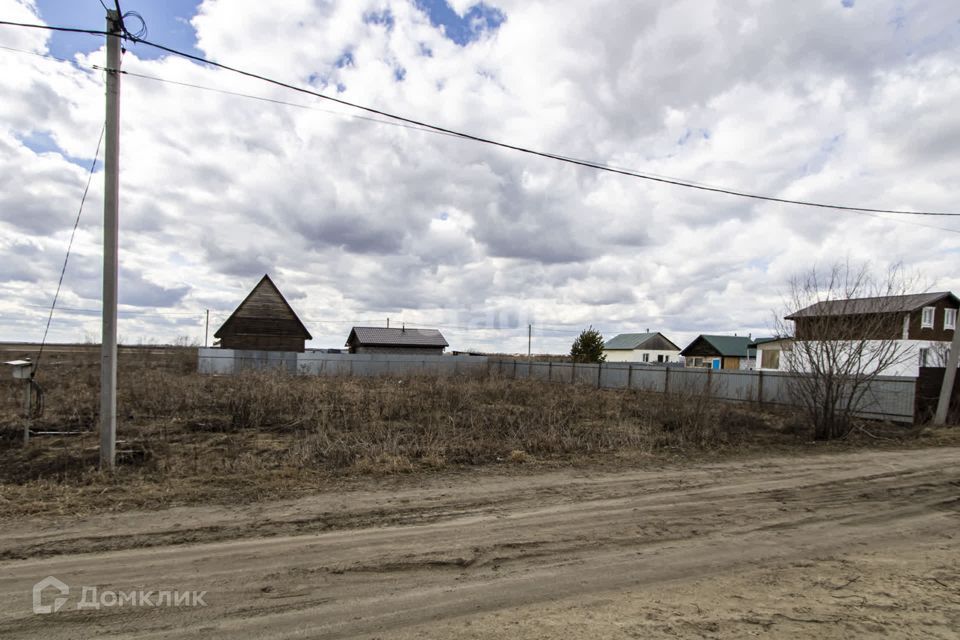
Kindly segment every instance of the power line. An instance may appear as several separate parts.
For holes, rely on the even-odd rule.
[[[110,33],[104,30],[65,27],[31,23],[24,23],[0,20],[0,25],[20,27],[71,33],[80,33],[92,35],[103,36],[110,35]]]
[[[178,56],[220,68],[229,71],[346,106],[417,126],[428,128],[443,133],[482,143],[585,167],[681,187],[764,201],[847,211],[925,216],[960,216],[960,213],[902,210],[847,206],[761,195],[720,187],[708,186],[674,178],[660,177],[634,171],[614,168],[597,162],[568,157],[524,147],[454,130],[323,94],[224,64],[143,39],[130,36],[132,40]]]
[[[342,112],[261,96],[179,81],[125,70],[119,72],[127,76],[178,86],[260,101],[285,106],[293,107],[347,118],[360,120],[451,137],[459,137],[452,134],[444,133],[427,128],[376,118]],[[960,229],[956,229],[917,222],[910,220],[885,217],[877,214],[857,210],[852,212],[861,215],[868,216],[881,220],[907,224],[954,233],[960,233]],[[69,60],[50,55],[22,50],[9,47],[0,46],[0,48],[15,52],[19,52],[69,63],[82,68],[105,71],[105,68],[97,65],[85,65]],[[708,185],[701,183],[690,183],[708,187]],[[648,174],[660,177],[655,174]],[[609,167],[614,169],[618,167]]]
[[[119,314],[146,316],[203,316],[205,310],[200,310],[193,312],[148,311],[142,310],[118,310]],[[61,311],[82,314],[101,314],[101,309],[66,307],[62,307],[57,308]],[[29,308],[46,308],[46,305],[40,305],[24,304]]]
[[[325,109],[303,104],[197,84],[173,80],[157,76],[122,70],[121,74],[137,78],[178,86],[265,102],[279,105],[292,107],[354,119],[452,137],[459,137],[430,129],[387,120]],[[105,67],[97,65],[86,65],[67,59],[48,54],[19,49],[0,45],[0,50],[21,53],[66,63],[85,69],[105,71]],[[907,219],[890,218],[878,214],[861,211],[852,211],[859,215],[869,216],[881,220],[923,227],[953,233],[960,233],[960,229],[928,224]],[[711,186],[701,183],[695,183],[702,186]]]
[[[45,344],[63,282],[74,240],[96,165],[106,126],[102,126],[101,130],[82,196],[68,244],[57,287],[50,309],[37,357],[32,373],[35,375],[42,357]]]
[[[294,103],[282,100],[212,87],[168,79],[160,77],[128,71],[120,71],[123,75],[174,85],[249,99],[335,115],[348,118],[361,120],[430,133],[441,133],[428,128],[375,118],[325,109],[303,104]],[[90,68],[97,70],[105,70],[105,68],[93,64]],[[452,134],[443,133],[442,135],[457,137]]]
[[[960,217],[960,213],[888,209],[841,205],[763,195],[724,187],[712,186],[681,179],[613,167],[600,162],[575,158],[538,150],[459,131],[334,97],[212,60],[141,38],[125,30],[127,39],[178,56],[301,93],[408,124],[468,140],[583,167],[674,186],[761,201],[843,211],[900,215]],[[106,35],[105,31],[66,28],[53,26],[0,21],[0,25],[5,25],[61,31],[81,32],[96,35]]]
[[[387,120],[342,112],[261,96],[168,79],[162,77],[122,70],[119,72],[131,77],[184,87],[297,108],[380,124],[452,137],[459,137],[430,129]],[[854,210],[854,213],[882,220],[960,234],[960,229],[928,224],[907,219],[891,218],[877,214]],[[92,70],[106,70],[98,65],[85,65],[75,61],[48,54],[10,47],[0,45],[0,49],[39,57],[70,64],[77,67]]]

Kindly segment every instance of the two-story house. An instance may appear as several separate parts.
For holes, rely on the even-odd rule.
[[[881,343],[890,344],[893,340],[900,354],[891,365],[881,372],[886,375],[917,376],[919,366],[944,366],[957,321],[960,300],[951,292],[930,293],[822,301],[799,310],[784,318],[794,323],[794,341],[820,341]],[[788,369],[789,358],[779,358],[780,369]],[[858,353],[858,357],[869,357]]]

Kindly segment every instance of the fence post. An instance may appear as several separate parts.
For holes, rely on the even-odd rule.
[[[633,368],[632,363],[628,363],[628,368],[627,383],[626,387],[628,390],[632,388],[632,374]]]
[[[552,361],[548,361],[548,381],[552,382]]]
[[[517,361],[515,358],[513,361],[513,379],[517,379]]]
[[[763,387],[764,375],[762,369],[758,369],[757,401],[758,404],[763,405]]]
[[[602,366],[602,362],[598,362],[597,388],[600,389],[601,387],[601,378]]]
[[[670,368],[665,366],[664,389],[664,394],[670,393],[669,392]]]
[[[575,359],[572,363],[571,374],[571,384],[576,384],[576,363]]]

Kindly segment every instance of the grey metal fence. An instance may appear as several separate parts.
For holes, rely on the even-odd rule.
[[[533,379],[567,383],[582,384],[611,389],[631,389],[659,393],[665,392],[698,394],[707,393],[718,399],[761,403],[773,405],[795,406],[796,400],[791,386],[800,374],[772,371],[718,370],[624,363],[582,364],[577,363],[525,361],[490,359],[488,368],[492,374],[519,379]],[[916,380],[908,377],[879,376],[870,382],[857,416],[903,422],[913,422]]]
[[[488,369],[487,356],[380,354],[333,354],[320,351],[307,351],[303,353],[237,350],[216,348],[198,348],[198,372],[206,374],[231,375],[247,370],[263,370],[278,369],[293,374],[328,376],[352,375],[361,376],[398,375],[485,375]]]
[[[492,359],[482,356],[379,354],[333,354],[317,351],[303,353],[235,350],[215,348],[199,348],[198,353],[198,372],[210,374],[233,374],[248,370],[278,369],[293,374],[328,376],[433,375],[498,375],[513,379],[530,379],[557,383],[586,385],[608,389],[631,389],[657,393],[709,394],[719,399],[789,406],[797,404],[791,386],[798,374],[770,371],[731,371],[624,363],[593,364]],[[908,422],[913,422],[916,378],[884,376],[871,381],[858,416]]]

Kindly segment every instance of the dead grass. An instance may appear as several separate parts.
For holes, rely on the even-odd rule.
[[[601,391],[588,387],[495,378],[334,378],[296,377],[275,373],[251,373],[234,377],[201,376],[191,372],[194,364],[179,358],[150,360],[121,358],[119,470],[113,475],[99,473],[96,428],[98,372],[92,362],[42,368],[39,379],[47,391],[46,413],[34,430],[83,430],[81,436],[36,438],[26,449],[20,444],[19,389],[11,380],[0,384],[0,516],[53,512],[81,513],[109,503],[111,509],[144,508],[209,501],[230,502],[298,494],[347,476],[426,473],[468,466],[508,463],[513,467],[644,456],[714,455],[770,446],[797,446],[797,436],[781,429],[785,416],[694,395],[662,395],[628,391]]]

